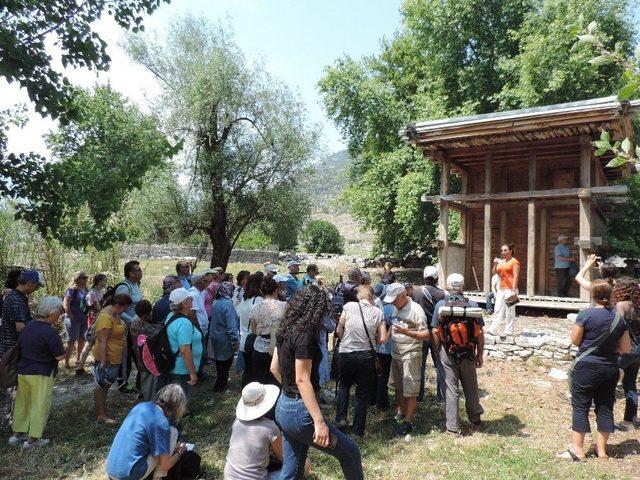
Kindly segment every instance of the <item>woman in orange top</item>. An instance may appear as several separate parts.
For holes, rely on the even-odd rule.
[[[514,327],[516,314],[515,310],[516,308],[515,304],[509,307],[505,301],[510,297],[518,294],[518,282],[520,270],[520,265],[518,260],[514,257],[515,249],[514,244],[506,244],[501,246],[501,253],[502,259],[494,259],[493,274],[498,274],[499,282],[495,310],[492,323],[489,329],[489,333],[496,335],[501,322],[505,318],[505,324],[504,335],[512,335]]]

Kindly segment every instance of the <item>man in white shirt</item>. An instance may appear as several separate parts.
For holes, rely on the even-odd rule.
[[[209,325],[210,320],[205,308],[205,291],[208,285],[213,281],[214,275],[209,272],[205,274],[194,274],[191,278],[192,285],[188,291],[193,300],[190,318],[197,320],[202,334],[203,342],[203,359],[200,363],[200,368],[198,374],[202,375],[207,356],[207,344]]]

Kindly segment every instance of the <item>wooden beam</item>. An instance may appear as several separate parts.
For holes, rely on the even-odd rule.
[[[432,196],[422,196],[423,201],[435,203],[441,199],[451,202],[451,201],[469,203],[475,202],[498,201],[506,201],[539,199],[569,198],[574,197],[596,195],[626,195],[629,188],[625,185],[609,185],[599,187],[560,189],[512,192],[470,194],[450,194],[444,197]]]
[[[492,194],[492,168],[493,164],[492,159],[492,154],[488,152],[485,156],[485,170],[484,168],[485,176],[485,194]]]
[[[491,285],[491,277],[492,263],[491,259],[492,237],[492,207],[490,201],[486,201],[484,205],[484,233],[483,237],[484,242],[483,249],[483,287],[485,292],[490,291]],[[492,189],[492,154],[488,152],[485,156],[485,195],[491,195]]]
[[[528,204],[528,231],[527,254],[527,271],[526,288],[527,296],[535,296],[536,252],[536,208],[534,200],[530,200]]]
[[[546,208],[541,210],[540,215],[540,255],[538,256],[539,274],[539,293],[542,295],[548,295],[548,284],[547,280],[548,270],[548,261],[547,257],[548,243],[548,211]]]
[[[590,189],[592,182],[591,173],[592,151],[591,140],[589,136],[585,135],[580,137],[581,150],[580,153],[580,186],[584,189]],[[591,194],[587,197],[581,196],[579,204],[579,231],[581,240],[590,239],[591,235],[592,217],[592,205]],[[591,245],[580,244],[580,265],[584,265],[588,256],[591,252]],[[586,301],[590,301],[590,293],[584,289],[580,288],[580,299]],[[593,271],[589,271],[586,276],[589,281],[593,281]]]
[[[565,137],[560,137],[538,140],[528,140],[515,143],[507,143],[484,146],[477,146],[460,149],[455,149],[447,150],[447,153],[450,158],[463,158],[466,156],[481,154],[485,154],[489,151],[494,154],[509,152],[526,150],[531,148],[540,147],[564,145],[568,144],[577,145],[579,141],[579,136],[569,136]]]
[[[439,250],[439,257],[440,269],[439,282],[443,289],[446,285],[446,280],[448,273],[448,252],[449,244],[448,235],[449,211],[448,202],[440,202],[439,231],[439,241],[442,242],[442,246]],[[441,168],[441,175],[440,190],[441,196],[445,197],[449,193],[450,185],[450,164],[447,160],[446,156],[442,152],[439,157]]]
[[[536,151],[530,151],[529,156],[529,191],[536,191],[537,177],[537,166]]]

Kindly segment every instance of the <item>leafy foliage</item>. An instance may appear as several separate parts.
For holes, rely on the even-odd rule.
[[[619,255],[640,258],[640,242],[637,241],[640,237],[640,217],[637,215],[640,208],[640,175],[636,174],[625,181],[629,188],[629,202],[625,204],[616,207],[616,214],[610,221],[607,226],[608,230],[608,238],[615,253]]]
[[[106,49],[107,45],[92,28],[92,23],[101,18],[105,13],[113,17],[119,26],[135,31],[144,30],[142,14],[152,14],[165,0],[40,0],[36,2],[13,1],[3,2],[0,12],[0,75],[10,82],[17,82],[26,89],[37,111],[44,115],[63,118],[74,113],[72,99],[74,92],[68,79],[52,67],[52,58],[45,47],[45,40],[53,38],[54,43],[61,51],[60,61],[64,67],[88,68],[94,70],[107,70],[110,62]]]
[[[154,74],[163,88],[163,94],[158,100],[158,111],[163,114],[167,130],[183,137],[186,143],[186,173],[189,179],[185,224],[188,231],[204,233],[210,238],[214,253],[210,263],[225,267],[233,247],[244,230],[250,225],[280,225],[282,230],[288,230],[293,226],[290,222],[308,209],[305,197],[296,194],[299,181],[306,172],[317,145],[317,130],[310,125],[302,102],[284,86],[270,77],[261,65],[252,65],[247,62],[230,34],[219,26],[213,26],[202,19],[187,17],[175,22],[162,40],[139,36],[129,37],[128,48],[132,58]]]
[[[633,29],[625,14],[629,1],[592,0],[405,0],[401,8],[402,25],[391,40],[383,40],[380,54],[356,60],[345,56],[327,67],[319,85],[327,111],[346,139],[350,154],[357,159],[351,170],[351,183],[346,194],[353,213],[376,231],[376,250],[403,254],[414,248],[428,250],[436,234],[437,209],[419,202],[421,194],[437,194],[439,169],[403,144],[398,133],[407,122],[470,114],[477,114],[512,108],[520,108],[607,95],[619,84],[622,69],[611,63],[601,73],[585,62],[592,56],[586,47],[571,48],[581,27],[579,15],[592,15],[599,20],[609,43],[622,42],[631,45]],[[455,225],[451,225],[449,235],[454,236]]]
[[[344,239],[340,234],[336,226],[327,221],[319,220],[315,220],[308,223],[303,233],[304,243],[305,249],[311,253],[333,253],[342,254],[344,247]]]
[[[32,194],[23,196],[17,204],[17,217],[24,219],[37,226],[41,234],[46,237],[52,235],[68,247],[80,248],[91,245],[103,250],[115,242],[123,240],[125,236],[123,227],[114,215],[119,212],[131,190],[140,188],[146,171],[172,157],[178,151],[157,128],[157,122],[153,117],[143,114],[120,95],[108,87],[97,87],[93,92],[79,91],[74,100],[74,107],[78,113],[77,117],[47,137],[48,145],[56,162],[46,164],[44,171],[50,183],[43,185],[33,185],[31,189]],[[56,185],[50,184],[52,178],[56,180]]]

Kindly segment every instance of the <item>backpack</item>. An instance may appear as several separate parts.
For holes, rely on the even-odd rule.
[[[188,318],[181,314],[176,314],[156,332],[150,335],[139,334],[137,338],[137,348],[139,349],[140,357],[146,369],[156,377],[169,373],[174,367],[178,352],[172,350],[168,337],[168,328],[171,323],[180,318]]]
[[[111,286],[107,288],[104,294],[101,302],[101,306],[103,308],[107,306],[112,305],[115,294],[118,288],[123,285],[126,285],[131,295],[131,288],[128,283],[124,282],[120,282],[114,286]]]
[[[469,300],[461,295],[452,295],[445,301],[445,307],[459,307],[465,309],[465,314],[462,316],[447,315],[439,313],[439,320],[438,333],[441,341],[450,357],[457,363],[465,358],[474,360],[476,353],[477,339],[482,330],[479,324],[474,318],[466,316],[466,308],[470,307]]]
[[[20,344],[19,340],[11,349],[7,351],[0,361],[0,387],[5,388],[10,388],[18,386],[18,378],[17,367],[20,355]]]
[[[354,284],[344,283],[340,283],[337,288],[331,300],[331,312],[333,317],[337,321],[342,313],[344,304],[355,301],[357,302],[357,286]]]
[[[88,305],[87,300],[88,296],[91,291],[91,289],[89,289],[87,293],[84,297],[81,298],[79,307],[81,312],[85,315],[89,315],[88,314],[91,309],[91,306]]]

